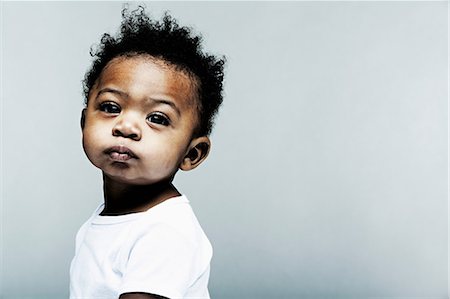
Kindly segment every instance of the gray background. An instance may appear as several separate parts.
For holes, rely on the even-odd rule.
[[[169,9],[182,24],[191,25],[205,36],[205,49],[228,56],[225,101],[212,136],[213,150],[206,163],[192,173],[179,173],[175,181],[180,190],[188,195],[199,218],[215,249],[210,284],[212,298],[412,298],[448,298],[448,176],[447,27],[447,2],[213,2],[147,3],[153,15],[159,17],[163,9]],[[4,2],[2,6],[2,216],[2,298],[63,298],[68,296],[68,269],[73,253],[75,232],[102,199],[100,172],[89,164],[81,149],[79,119],[82,102],[81,80],[90,63],[89,47],[98,41],[103,32],[115,32],[120,22],[121,2],[42,3]]]

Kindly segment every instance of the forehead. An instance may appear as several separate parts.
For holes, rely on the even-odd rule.
[[[163,60],[148,56],[139,55],[130,57],[124,56],[116,57],[109,62],[102,71],[94,87],[97,91],[106,87],[113,87],[121,89],[132,96],[141,97],[151,96],[168,97],[176,101],[180,105],[197,106],[197,81],[194,76],[185,71],[181,70],[175,66],[170,64]]]

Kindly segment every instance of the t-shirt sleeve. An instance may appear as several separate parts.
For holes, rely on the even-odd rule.
[[[186,292],[190,285],[194,283],[209,264],[209,258],[202,253],[201,246],[194,240],[190,240],[175,229],[167,225],[161,225],[153,228],[134,242],[130,248],[124,269],[121,286],[119,292],[121,294],[129,292],[142,292],[154,294],[170,298],[182,298]]]

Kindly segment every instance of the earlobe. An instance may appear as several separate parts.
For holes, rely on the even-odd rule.
[[[202,136],[195,139],[191,141],[191,144],[188,151],[185,155],[180,165],[180,169],[186,171],[191,170],[195,168],[199,165],[205,160],[209,153],[211,145],[210,139],[206,136]]]
[[[86,113],[86,108],[85,108],[82,110],[80,122],[81,128],[83,130],[85,125]]]

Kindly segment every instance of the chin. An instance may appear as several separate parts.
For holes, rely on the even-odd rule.
[[[145,178],[140,177],[132,176],[122,171],[106,172],[108,171],[103,170],[103,174],[112,180],[122,184],[133,185],[147,185],[152,184],[152,182]]]

